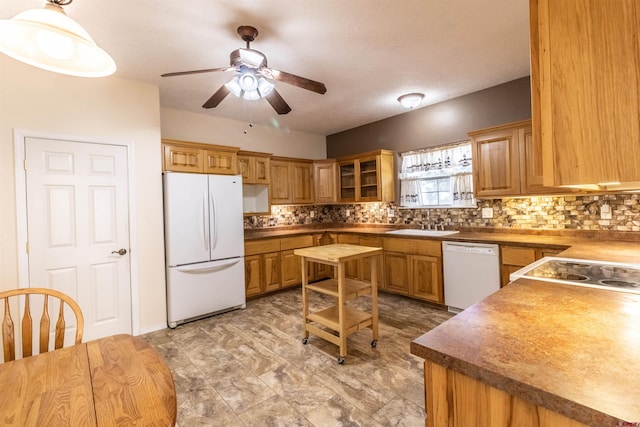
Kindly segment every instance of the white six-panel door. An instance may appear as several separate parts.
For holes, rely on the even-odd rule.
[[[29,283],[30,287],[46,287],[59,290],[72,296],[81,306],[85,321],[83,341],[119,333],[131,333],[131,309],[127,148],[123,146],[55,140],[29,137],[25,139]],[[74,327],[69,317],[68,325]]]

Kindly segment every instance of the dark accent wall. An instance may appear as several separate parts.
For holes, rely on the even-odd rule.
[[[468,139],[466,132],[531,118],[531,102],[530,77],[525,77],[516,80],[386,119],[327,136],[327,158],[334,158],[379,149],[387,149],[399,152],[460,141]]]

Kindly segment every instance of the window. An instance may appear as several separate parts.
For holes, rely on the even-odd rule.
[[[430,207],[476,207],[476,202],[473,195],[473,186],[471,148],[471,143],[467,142],[439,147],[402,153],[402,169],[400,175],[401,190],[400,201],[400,206],[413,208]]]

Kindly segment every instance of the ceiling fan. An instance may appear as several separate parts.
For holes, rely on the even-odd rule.
[[[214,108],[230,93],[248,100],[253,100],[265,98],[278,114],[287,114],[292,110],[269,80],[279,81],[321,94],[327,92],[324,84],[316,81],[267,67],[267,58],[263,53],[250,48],[250,44],[258,35],[257,29],[251,26],[239,26],[237,32],[246,43],[246,49],[240,48],[230,53],[230,67],[217,68],[166,73],[160,76],[165,77],[223,71],[235,71],[236,74],[233,79],[223,85],[203,104],[203,108]]]

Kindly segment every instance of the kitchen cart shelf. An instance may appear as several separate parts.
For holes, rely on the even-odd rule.
[[[362,296],[371,294],[371,287],[370,283],[346,278],[345,281],[345,300],[347,301]],[[338,279],[329,279],[323,281],[307,285],[307,289],[311,290],[335,297],[339,296]]]
[[[346,333],[350,334],[364,328],[369,328],[372,324],[372,314],[367,312],[347,307],[346,306],[343,321]],[[319,323],[335,331],[340,331],[339,311],[338,306],[334,306],[314,313],[310,313],[306,318],[312,321]],[[339,336],[332,335],[335,340],[334,344],[340,345]]]
[[[302,283],[304,334],[303,343],[307,344],[309,335],[313,334],[334,344],[339,346],[338,364],[342,364],[347,353],[347,335],[365,328],[372,328],[373,338],[371,344],[373,348],[377,345],[378,335],[377,269],[377,259],[382,252],[382,248],[371,247],[346,244],[334,244],[293,250],[294,254],[301,257],[302,269]],[[369,282],[345,278],[345,262],[368,257],[371,271]],[[308,265],[311,262],[334,266],[334,278],[312,284],[308,283]],[[337,299],[336,305],[314,312],[309,311],[308,294],[309,290],[331,296]],[[347,301],[366,295],[371,297],[371,311],[367,312],[346,306]]]

